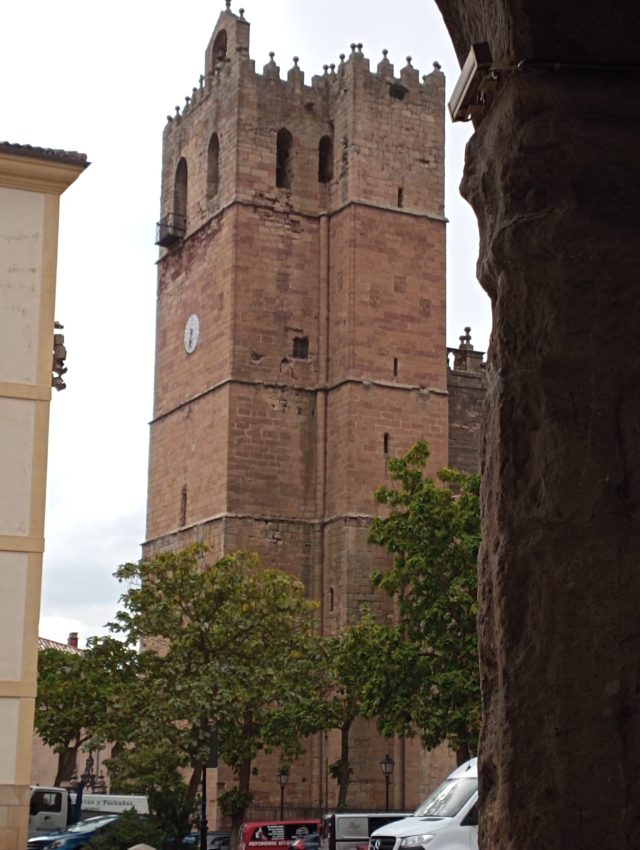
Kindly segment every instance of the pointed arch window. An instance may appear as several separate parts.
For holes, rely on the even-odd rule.
[[[207,199],[210,200],[216,197],[218,193],[219,183],[219,139],[215,132],[210,139],[208,148],[207,167]]]
[[[318,181],[321,183],[329,183],[333,178],[333,142],[330,136],[326,135],[320,139],[319,145],[318,166]]]
[[[223,62],[226,58],[227,54],[227,34],[225,30],[221,30],[216,37],[213,45],[212,54],[212,67],[214,68],[219,62]]]
[[[176,170],[176,174],[174,186],[174,214],[183,220],[186,226],[187,206],[188,172],[186,159],[182,157],[179,162]]]
[[[276,187],[290,189],[292,177],[292,155],[293,138],[290,132],[285,128],[281,128],[277,134],[276,169]]]

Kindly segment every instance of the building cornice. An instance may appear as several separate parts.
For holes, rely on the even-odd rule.
[[[5,146],[0,146],[0,187],[50,194],[60,195],[76,180],[89,163],[78,158],[48,157],[43,153],[41,157],[31,152],[27,155],[17,146],[9,149]]]

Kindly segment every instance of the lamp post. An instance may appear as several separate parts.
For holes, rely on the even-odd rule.
[[[385,810],[389,812],[389,792],[390,778],[393,772],[395,764],[394,759],[387,754],[384,758],[380,760],[379,764],[385,780]]]
[[[276,775],[280,788],[280,820],[283,820],[284,804],[284,789],[288,781],[288,769],[284,768],[280,768]]]
[[[92,755],[90,752],[86,760],[85,770],[81,776],[82,782],[93,791],[96,783],[96,776],[94,770],[94,760]]]

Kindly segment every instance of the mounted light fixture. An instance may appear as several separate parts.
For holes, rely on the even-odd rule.
[[[389,791],[390,779],[394,769],[395,762],[393,758],[387,754],[384,758],[381,759],[379,763],[385,782],[385,810],[389,812]]]
[[[281,767],[276,774],[276,777],[280,787],[280,820],[283,820],[284,812],[284,793],[285,785],[287,784],[289,776],[288,768]]]
[[[481,110],[483,106],[481,88],[483,83],[488,80],[494,81],[491,76],[492,57],[489,45],[485,42],[472,45],[464,64],[448,105],[451,116],[453,121],[467,121],[476,113]]]

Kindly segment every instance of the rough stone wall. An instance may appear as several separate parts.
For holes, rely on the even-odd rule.
[[[444,76],[436,69],[422,80],[409,63],[397,77],[386,55],[374,71],[356,45],[347,59],[306,84],[296,61],[283,81],[272,57],[259,75],[248,55],[248,23],[228,10],[221,15],[206,52],[205,73],[185,108],[169,119],[164,134],[161,216],[176,212],[176,174],[186,164],[186,236],[179,245],[161,253],[159,262],[155,405],[151,436],[146,555],[203,540],[218,554],[241,547],[257,551],[266,565],[280,567],[299,577],[319,604],[323,630],[334,631],[353,621],[364,603],[389,608],[374,594],[368,575],[386,556],[367,545],[367,525],[376,511],[373,489],[387,481],[386,462],[425,436],[433,448],[430,473],[447,464],[448,424],[445,336],[445,221],[443,215],[444,128],[443,123]],[[313,739],[297,768],[302,778],[286,788],[288,805],[329,804],[335,795],[334,783],[325,780],[332,742]],[[378,762],[386,746],[367,725],[353,750],[353,805],[382,807],[385,793]],[[273,759],[258,760],[253,790],[262,802],[278,797]],[[276,187],[277,133],[284,128],[292,135],[288,159],[289,187]],[[398,786],[421,774],[421,748],[408,745]],[[319,181],[320,138],[331,139],[330,180]],[[190,354],[184,350],[185,322],[194,314],[199,318],[199,340]],[[223,766],[218,772],[219,789],[230,780]],[[217,54],[225,30],[227,56]],[[210,156],[215,133],[218,154]]]
[[[487,375],[482,352],[475,352],[465,338],[461,336],[461,346],[457,349],[448,349],[452,364],[448,371],[447,382],[449,397],[449,455],[448,464],[450,468],[460,470],[468,474],[477,473],[480,468],[480,445],[482,412],[487,392]]]
[[[640,698],[640,636],[637,628],[640,468],[637,389],[640,360],[637,344],[640,291],[637,285],[640,172],[637,167],[639,78],[637,72],[640,11],[636,3],[607,4],[598,0],[580,8],[563,3],[438,0],[462,60],[472,42],[488,38],[497,68],[506,68],[468,146],[462,189],[478,215],[480,238],[479,278],[494,304],[486,420],[483,426],[483,544],[480,557],[479,628],[484,719],[480,748],[480,846],[485,850],[640,848]]]

